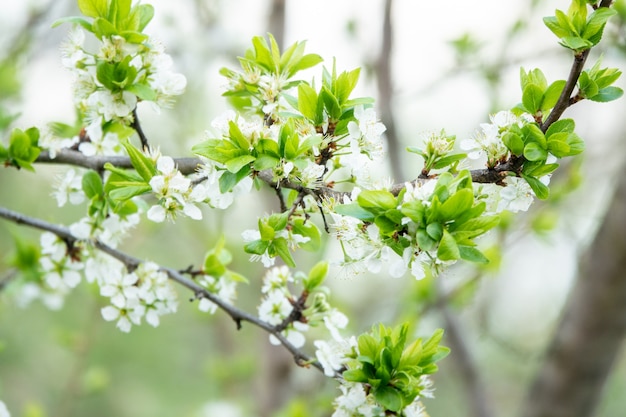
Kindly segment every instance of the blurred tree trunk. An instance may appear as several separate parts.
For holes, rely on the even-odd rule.
[[[579,273],[565,306],[553,338],[524,405],[522,417],[587,417],[593,415],[601,397],[603,387],[621,347],[626,329],[626,176],[618,174],[623,170],[617,170],[617,186],[602,223],[591,245],[579,263]]]
[[[381,121],[387,128],[385,133],[387,140],[390,165],[392,176],[397,181],[405,180],[403,169],[400,156],[401,148],[397,135],[394,117],[393,96],[392,68],[393,28],[391,16],[392,0],[385,0],[385,7],[382,34],[381,50],[376,63],[376,67],[378,91],[379,96],[377,100]]]
[[[277,43],[281,49],[285,47],[284,42],[285,24],[286,20],[285,16],[286,10],[286,0],[271,0],[269,17],[268,26],[268,30],[274,37]]]

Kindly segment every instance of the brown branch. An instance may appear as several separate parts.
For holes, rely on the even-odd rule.
[[[296,363],[300,366],[311,365],[323,372],[321,364],[297,348],[274,326],[254,316],[227,303],[192,280],[184,276],[178,271],[171,268],[160,266],[160,270],[166,273],[170,279],[191,290],[197,298],[206,298],[215,304],[235,321],[239,329],[241,322],[248,322],[264,330],[278,339],[281,343],[293,356]],[[26,225],[40,230],[52,232],[66,241],[74,243],[78,240],[72,235],[68,228],[57,225],[0,207],[0,217],[21,225]],[[94,239],[91,242],[94,247],[120,261],[130,270],[136,269],[143,261]]]
[[[545,133],[550,126],[559,119],[564,112],[570,105],[570,98],[579,78],[591,49],[588,49],[575,55],[573,63],[565,86],[557,102],[545,121],[541,125],[541,130]]]
[[[40,163],[65,164],[77,166],[98,171],[103,171],[105,163],[109,163],[119,168],[133,169],[132,163],[128,157],[124,156],[106,156],[98,155],[88,157],[78,151],[67,149],[63,149],[56,152],[55,158],[52,158],[47,150],[42,151],[35,162]],[[175,161],[179,170],[185,175],[187,175],[195,172],[197,168],[202,162],[199,158],[189,157],[183,158],[176,158]]]
[[[147,137],[141,126],[138,116],[137,111],[137,106],[132,110],[133,120],[130,127],[134,129],[138,135],[144,152],[148,152],[150,148]]]

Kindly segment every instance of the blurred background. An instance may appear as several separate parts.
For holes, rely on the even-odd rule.
[[[374,96],[379,116],[387,127],[388,164],[380,167],[380,179],[407,180],[418,176],[422,161],[402,149],[417,144],[426,133],[443,129],[461,139],[471,136],[496,111],[513,107],[520,100],[519,69],[541,68],[549,81],[567,78],[572,58],[542,23],[542,17],[568,7],[569,2],[539,0],[418,2],[407,0],[229,0],[153,0],[156,16],[146,31],[162,41],[189,86],[174,108],[156,114],[147,106],[138,109],[146,135],[168,155],[189,156],[189,148],[203,139],[212,120],[229,107],[221,94],[226,81],[217,73],[222,66],[234,67],[254,36],[271,32],[283,46],[306,39],[308,52],[321,54],[328,69],[335,58],[338,71],[364,68],[355,96]],[[200,312],[181,288],[179,313],[163,318],[157,330],[143,323],[125,335],[99,316],[104,302],[93,288],[81,284],[68,298],[62,311],[50,311],[37,302],[23,310],[12,300],[12,284],[0,291],[0,397],[16,417],[116,416],[121,417],[201,417],[330,416],[337,384],[311,369],[299,369],[285,350],[270,345],[264,332],[247,325],[237,332],[235,324],[218,311],[213,317]],[[623,148],[625,103],[624,99],[607,104],[581,102],[564,114],[577,120],[577,132],[587,143],[585,155],[564,166],[552,180],[552,199],[533,205],[529,213],[512,217],[481,243],[492,261],[485,269],[467,265],[453,268],[434,280],[395,279],[382,275],[346,278],[337,270],[331,271],[327,284],[333,289],[331,301],[351,317],[350,333],[365,332],[374,322],[412,321],[416,336],[427,335],[440,326],[462,337],[466,351],[454,349],[435,378],[435,399],[424,400],[431,417],[470,415],[464,408],[473,394],[460,354],[464,352],[472,359],[478,390],[489,399],[496,416],[517,416],[577,271],[578,261],[601,221],[624,156]],[[3,2],[0,6],[0,104],[7,114],[20,113],[10,127],[44,126],[51,121],[74,123],[70,74],[61,66],[59,48],[70,26],[66,24],[51,30],[50,23],[61,17],[79,14],[74,0]],[[122,247],[128,253],[179,269],[198,264],[219,235],[225,232],[234,258],[233,269],[247,276],[251,284],[239,287],[239,307],[256,312],[262,268],[248,262],[242,248],[240,232],[257,224],[246,208],[253,204],[269,212],[278,208],[272,192],[256,192],[225,212],[205,210],[202,223],[180,217],[175,225],[143,222]],[[69,224],[84,215],[84,206],[58,208],[50,193],[64,167],[38,165],[37,173],[0,169],[0,205],[56,223]],[[622,352],[603,392],[598,417],[622,417],[626,408],[626,358]],[[625,68],[626,43],[622,19],[616,17],[606,30],[607,41],[592,52],[590,66],[602,54],[604,66]],[[39,233],[0,221],[0,280],[8,278],[15,240],[37,243]],[[305,271],[318,260],[335,256],[337,248],[330,241],[326,253],[299,255],[298,268]],[[320,76],[318,66],[305,76]]]

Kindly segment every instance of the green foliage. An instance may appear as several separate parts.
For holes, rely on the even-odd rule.
[[[578,81],[578,85],[580,90],[580,95],[584,98],[598,102],[607,102],[615,100],[619,98],[623,95],[623,89],[612,85],[621,75],[622,72],[616,68],[600,68],[601,60],[598,60],[593,67],[582,72]]]
[[[34,168],[32,164],[40,154],[41,150],[38,146],[39,136],[39,130],[35,126],[24,131],[20,129],[16,128],[12,130],[9,140],[9,147],[4,147],[0,142],[0,163],[4,163],[5,166],[13,166],[19,169],[23,168],[28,170],[34,172]]]
[[[254,113],[264,115],[263,107],[268,101],[273,102],[277,101],[280,95],[289,101],[290,98],[286,92],[290,89],[299,85],[301,81],[297,80],[291,80],[298,72],[313,67],[323,61],[318,54],[304,54],[305,42],[296,42],[281,53],[280,49],[273,36],[269,34],[269,45],[265,38],[257,36],[252,39],[253,46],[245,52],[244,57],[239,58],[243,73],[239,73],[227,68],[221,68],[220,73],[231,80],[231,87],[224,95],[232,99],[232,103],[240,110],[250,110]],[[264,97],[260,84],[264,76],[266,82],[274,83],[271,88],[272,92]]]
[[[424,149],[412,146],[407,147],[407,151],[420,155],[424,160],[424,167],[421,174],[427,175],[433,169],[446,169],[455,172],[459,162],[468,156],[463,153],[453,153],[454,144],[456,139],[455,135],[447,135],[443,129],[439,135],[431,135],[426,141]]]
[[[573,0],[567,13],[560,10],[555,10],[555,16],[545,17],[543,20],[546,25],[560,40],[560,44],[565,47],[572,50],[576,53],[580,53],[598,44],[601,39],[604,28],[609,18],[617,13],[615,10],[605,7],[595,9],[590,15],[587,14],[588,8],[587,2],[583,0]]]
[[[558,80],[548,85],[546,78],[540,69],[531,70],[527,72],[522,68],[520,70],[520,77],[522,92],[522,102],[517,108],[538,118],[545,116],[554,106],[557,102],[566,83],[565,80]]]
[[[233,261],[232,254],[225,247],[225,237],[223,235],[217,242],[215,246],[206,253],[202,271],[204,274],[212,276],[216,278],[224,277],[233,281],[247,283],[248,281],[244,276],[229,269],[226,267]]]
[[[324,261],[320,261],[311,269],[307,277],[303,281],[304,287],[306,291],[311,292],[322,284],[327,274],[328,270],[328,263]]]
[[[81,25],[86,30],[92,33],[100,39],[107,38],[114,36],[120,36],[130,43],[140,44],[147,40],[147,35],[142,33],[146,26],[152,19],[154,15],[154,9],[152,5],[146,4],[137,4],[131,7],[131,0],[78,0],[78,5],[81,12],[85,16],[94,20],[90,21],[81,17],[68,17],[57,20],[53,24],[53,28],[63,23],[72,23]]]
[[[443,336],[443,330],[439,329],[424,343],[421,338],[407,344],[408,328],[408,322],[393,328],[386,327],[382,324],[373,326],[371,332],[362,334],[358,338],[358,355],[353,355],[354,360],[348,363],[348,369],[343,372],[343,376],[347,381],[367,384],[371,393],[377,402],[387,410],[397,413],[413,401],[421,392],[423,387],[419,378],[436,372],[438,368],[436,362],[448,355],[449,349],[439,344]]]
[[[26,241],[15,235],[14,240],[15,254],[8,260],[8,264],[14,267],[19,271],[20,275],[25,281],[38,282],[41,280],[41,275],[39,266],[40,252],[40,245]]]

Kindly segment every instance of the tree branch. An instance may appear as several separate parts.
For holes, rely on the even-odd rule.
[[[227,303],[192,280],[184,276],[178,271],[171,268],[160,266],[160,270],[166,273],[170,279],[191,290],[197,298],[206,298],[215,304],[233,319],[237,324],[237,329],[241,328],[241,322],[248,322],[264,330],[278,339],[283,346],[292,354],[297,365],[302,366],[311,365],[323,372],[321,364],[297,348],[287,340],[277,328],[251,314],[237,308]],[[19,225],[26,225],[41,230],[51,232],[72,244],[77,240],[67,228],[24,215],[0,206],[0,216]],[[143,261],[94,239],[90,241],[94,247],[120,261],[130,270],[137,268]]]
[[[588,49],[575,55],[568,79],[567,79],[566,84],[556,104],[545,121],[541,125],[541,130],[545,133],[550,126],[559,119],[567,108],[571,105],[570,98],[579,78],[591,49]]]
[[[109,163],[119,168],[133,169],[130,159],[126,156],[104,156],[100,155],[92,156],[86,156],[78,151],[67,149],[63,149],[56,152],[56,156],[52,158],[48,150],[43,150],[36,160],[35,163],[66,164],[82,167],[100,172],[104,170],[104,164]],[[184,157],[175,159],[178,168],[184,175],[188,175],[194,173],[199,165],[202,164],[202,160],[195,157]]]

